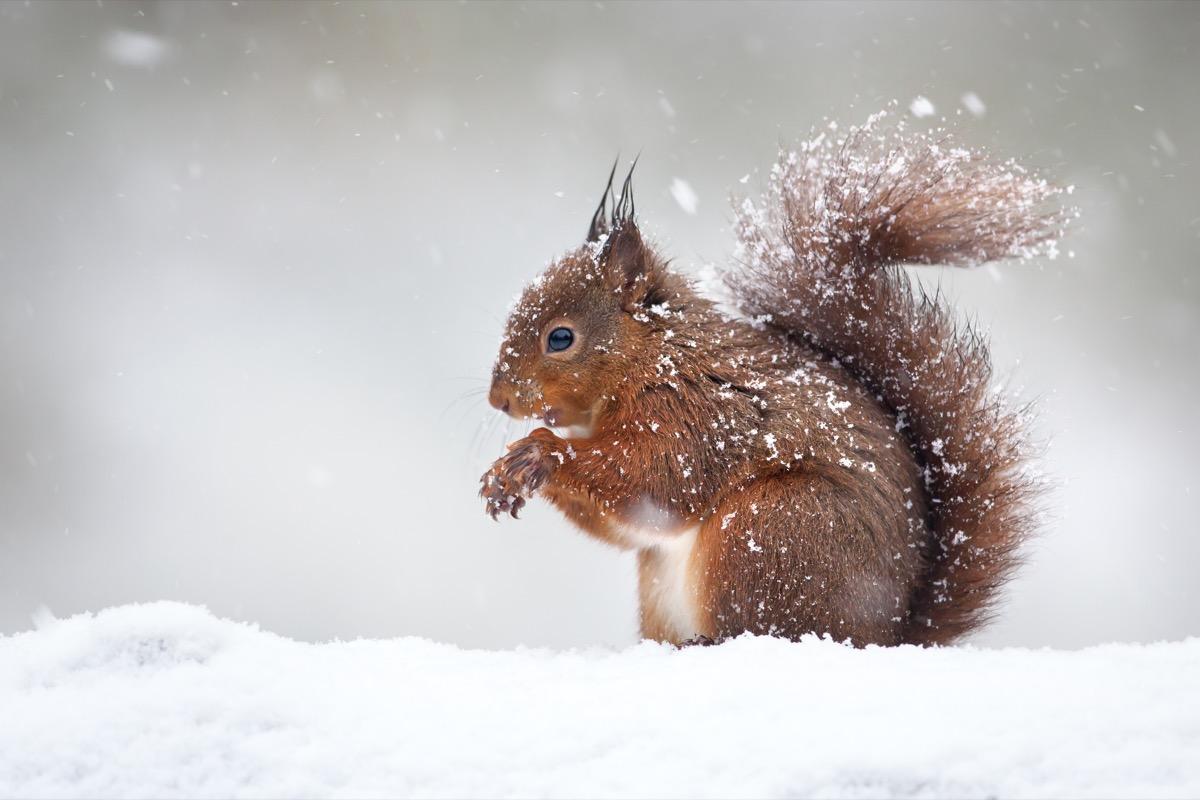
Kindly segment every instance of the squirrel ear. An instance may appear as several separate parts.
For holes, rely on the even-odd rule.
[[[654,260],[645,245],[636,224],[632,185],[632,175],[637,163],[636,157],[624,181],[620,198],[614,196],[613,183],[617,161],[613,166],[602,198],[593,217],[588,233],[587,242],[596,242],[604,238],[599,255],[609,285],[621,298],[622,304],[627,310],[643,304],[654,295],[652,291],[657,282],[657,273]],[[610,211],[607,204],[610,199],[614,202]]]
[[[655,295],[654,289],[657,285],[659,275],[653,256],[645,244],[635,223],[631,220],[620,225],[614,229],[607,240],[602,262],[606,278],[613,291],[619,295],[625,308],[631,309],[645,304],[648,298]]]

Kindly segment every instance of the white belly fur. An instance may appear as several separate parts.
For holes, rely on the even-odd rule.
[[[690,563],[699,528],[691,528],[674,535],[666,535],[658,533],[629,536],[632,541],[642,540],[638,545],[646,552],[648,573],[642,577],[646,582],[643,600],[653,607],[672,640],[677,642],[696,636],[699,632],[696,589]]]

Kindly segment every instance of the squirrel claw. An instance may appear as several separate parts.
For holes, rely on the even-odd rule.
[[[543,443],[532,437],[527,437],[510,445],[507,454],[496,461],[488,471],[482,476],[480,494],[486,501],[485,510],[493,519],[498,519],[500,514],[507,513],[516,520],[526,502],[548,479],[555,463],[546,451]]]
[[[514,518],[518,518],[518,512],[526,502],[521,496],[510,495],[497,496],[491,489],[492,484],[488,483],[485,476],[485,484],[480,493],[485,500],[485,512],[494,520],[498,521],[500,515],[507,512]]]

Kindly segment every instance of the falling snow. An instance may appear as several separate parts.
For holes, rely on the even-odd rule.
[[[152,67],[162,62],[168,53],[169,46],[166,40],[148,33],[139,31],[119,30],[110,34],[104,42],[104,50],[112,60],[122,65],[142,67]]]
[[[698,198],[695,192],[689,183],[681,178],[677,177],[673,179],[670,189],[672,196],[681,209],[686,213],[690,215],[696,214],[698,205]]]
[[[936,112],[936,109],[933,103],[927,98],[923,96],[917,96],[910,104],[909,109],[913,116],[920,118],[932,117]]]
[[[961,100],[964,107],[975,117],[981,117],[985,115],[987,108],[985,104],[975,92],[967,92],[962,95]]]

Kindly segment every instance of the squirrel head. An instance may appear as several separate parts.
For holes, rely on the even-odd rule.
[[[652,374],[661,349],[649,310],[685,288],[684,280],[670,272],[645,241],[634,220],[631,171],[609,214],[608,203],[613,196],[612,175],[582,246],[551,263],[544,273],[527,286],[510,312],[494,371],[488,402],[496,408],[517,418],[540,418],[552,427],[566,427],[575,435],[584,435],[610,407],[638,385],[643,374]]]

